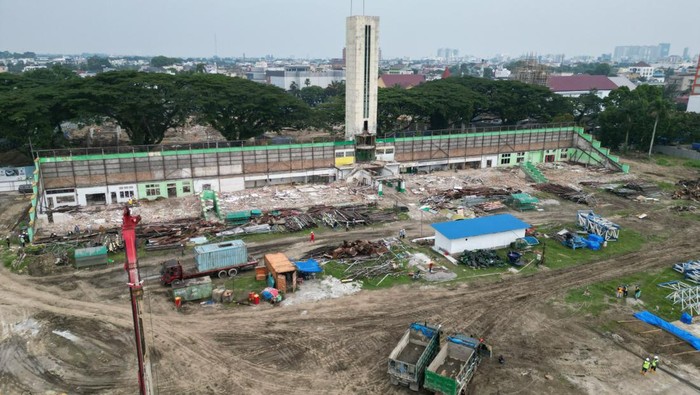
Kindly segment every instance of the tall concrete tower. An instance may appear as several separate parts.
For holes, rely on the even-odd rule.
[[[374,155],[377,121],[377,89],[379,60],[378,33],[379,17],[373,16],[349,16],[346,21],[346,103],[345,134],[346,140],[356,141],[356,156],[358,161],[372,160]]]

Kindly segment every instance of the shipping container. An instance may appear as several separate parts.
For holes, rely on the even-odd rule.
[[[189,279],[178,285],[173,284],[173,298],[179,297],[184,301],[192,301],[211,298],[213,289],[212,281],[210,277],[203,277],[199,278]]]
[[[246,264],[248,260],[247,248],[244,242],[240,240],[234,240],[215,244],[209,244],[195,247],[195,257],[196,267],[199,272],[204,272],[220,268]]]
[[[78,249],[76,249],[74,254],[75,260],[75,267],[80,268],[101,265],[106,265],[108,261],[107,253],[107,249],[104,245],[99,247],[93,247]]]

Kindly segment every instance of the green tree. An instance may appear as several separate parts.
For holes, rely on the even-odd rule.
[[[192,87],[192,107],[197,115],[198,120],[209,124],[221,132],[223,136],[229,140],[241,140],[259,136],[266,132],[276,132],[285,127],[304,127],[308,121],[311,113],[308,106],[299,99],[274,86],[256,83],[242,78],[232,78],[221,75],[208,74],[204,75],[194,75],[190,76]]]
[[[89,112],[109,117],[115,120],[125,131],[134,145],[151,144],[157,144],[161,142],[167,129],[183,124],[188,114],[189,109],[185,96],[189,90],[184,77],[158,73],[142,73],[130,71],[104,73],[87,80],[85,85],[79,94],[87,100]]]
[[[95,72],[102,72],[106,68],[112,67],[112,65],[108,58],[104,57],[93,56],[88,58],[86,68],[88,71]]]
[[[151,59],[150,63],[152,67],[165,67],[180,63],[182,63],[182,59],[178,58],[174,58],[163,56],[156,56]]]
[[[306,86],[299,91],[299,96],[305,103],[311,107],[316,107],[322,103],[326,100],[326,93],[324,89],[318,86]]]
[[[591,91],[571,99],[573,110],[574,121],[578,124],[582,124],[586,123],[590,126],[596,122],[599,115],[602,110],[603,99],[599,97],[596,90]]]

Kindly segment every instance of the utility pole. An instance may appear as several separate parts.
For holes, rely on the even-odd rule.
[[[143,282],[140,278],[137,256],[136,243],[135,227],[141,221],[141,216],[131,216],[129,207],[125,206],[123,212],[122,236],[124,241],[126,253],[126,261],[124,266],[128,276],[128,285],[130,292],[130,299],[131,301],[138,366],[138,375],[139,391],[140,395],[153,395],[153,388],[151,380],[151,369],[149,356],[145,341],[142,316]]]

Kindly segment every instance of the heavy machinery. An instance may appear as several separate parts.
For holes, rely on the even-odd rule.
[[[142,315],[143,281],[141,280],[137,258],[135,227],[141,220],[141,216],[131,216],[129,207],[124,207],[123,214],[122,236],[124,241],[126,256],[125,269],[128,275],[128,286],[130,291],[130,295],[134,328],[138,367],[138,375],[139,391],[141,395],[150,395],[154,392],[151,380],[151,372],[149,356],[145,341]]]
[[[457,334],[447,337],[444,345],[425,371],[424,388],[445,395],[459,395],[465,393],[465,388],[473,376],[482,358],[491,356],[491,349],[483,341],[461,334]]]
[[[246,246],[244,242],[240,240],[234,240],[216,244],[211,244],[195,247],[195,265],[192,267],[184,267],[178,260],[169,260],[163,263],[161,267],[161,284],[166,285],[172,284],[177,285],[181,284],[184,280],[207,276],[212,276],[216,275],[220,278],[233,277],[237,275],[239,271],[257,266],[258,261],[248,256]]]
[[[408,385],[411,390],[418,391],[423,383],[425,370],[439,351],[440,339],[440,326],[433,326],[426,323],[412,323],[390,355],[388,363],[388,371],[392,384],[397,385]]]

